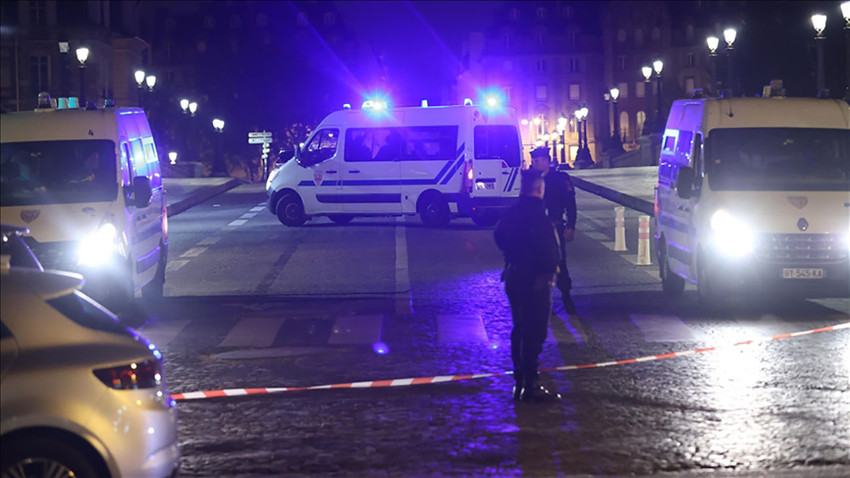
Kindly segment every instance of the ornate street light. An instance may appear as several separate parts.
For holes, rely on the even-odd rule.
[[[711,90],[713,93],[716,89],[717,81],[716,65],[717,61],[717,50],[719,46],[719,38],[713,35],[706,38],[706,42],[709,49],[709,59],[711,71]]]
[[[643,132],[651,131],[649,118],[651,111],[651,79],[653,71],[652,67],[646,65],[641,68],[641,72],[645,79],[644,87],[645,91],[646,107],[644,125]]]
[[[733,55],[734,49],[733,45],[737,36],[737,31],[733,28],[727,28],[723,33],[727,45],[726,49],[727,63],[727,82],[726,89],[731,97],[734,93],[734,60]]]
[[[653,62],[653,69],[656,73],[657,89],[657,108],[655,116],[656,125],[657,129],[661,129],[665,123],[661,115],[663,110],[662,107],[662,79],[661,74],[664,65],[662,60],[658,59]]]
[[[145,79],[146,73],[142,70],[136,70],[134,73],[134,77],[136,82],[138,86],[138,106],[143,108],[142,99],[142,90]]]
[[[191,116],[194,116],[198,108],[198,106],[197,102],[190,102],[188,106],[189,110]]]
[[[212,123],[213,127],[217,133],[222,133],[223,131],[224,126],[225,122],[220,119],[216,118],[212,120]]]
[[[828,96],[828,91],[825,87],[824,72],[823,45],[825,38],[823,32],[826,26],[827,16],[822,14],[816,14],[811,16],[812,25],[816,32],[815,40],[817,49],[817,93],[818,97],[824,97]]]
[[[619,97],[620,92],[618,88],[614,87],[609,90],[611,97],[613,101],[613,108],[614,130],[614,138],[616,143],[619,144],[621,141],[620,136],[619,119],[617,101]]]
[[[89,49],[84,47],[76,48],[76,56],[80,64],[80,103],[81,107],[86,108],[86,84],[85,73],[86,67],[85,63],[89,55]]]
[[[171,165],[175,165],[177,160],[178,154],[177,152],[172,151],[168,153],[168,155],[170,162]]]
[[[152,92],[154,87],[156,83],[156,76],[154,75],[149,75],[145,77],[145,82],[148,88],[148,92]]]
[[[188,110],[190,102],[188,99],[184,98],[180,100],[179,104],[184,114],[188,114]]]

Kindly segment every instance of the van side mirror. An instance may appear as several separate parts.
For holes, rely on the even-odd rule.
[[[294,148],[294,156],[293,156],[297,164],[301,166],[305,166],[306,167],[303,161],[302,157],[302,153],[300,145],[296,144]]]
[[[132,204],[139,208],[147,207],[151,202],[152,197],[151,186],[149,178],[145,176],[136,176],[133,180],[132,191],[133,197]]]
[[[690,199],[696,195],[694,184],[695,175],[694,174],[694,169],[690,167],[680,167],[678,173],[676,183],[676,189],[679,196],[683,199]]]

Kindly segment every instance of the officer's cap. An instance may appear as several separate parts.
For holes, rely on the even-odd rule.
[[[549,159],[549,150],[548,148],[543,146],[539,146],[534,149],[530,152],[530,157],[534,158],[540,157]]]

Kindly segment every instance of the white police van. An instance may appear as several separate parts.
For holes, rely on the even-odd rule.
[[[489,109],[469,104],[463,106],[386,108],[385,104],[367,102],[362,110],[345,109],[331,113],[318,125],[302,148],[296,148],[296,160],[286,162],[271,173],[267,183],[270,210],[284,225],[297,226],[316,216],[327,216],[335,222],[346,223],[356,216],[419,215],[424,225],[446,225],[452,216],[469,216],[479,226],[493,225],[498,221],[499,213],[518,198],[522,151],[516,113],[513,109]]]
[[[696,284],[701,302],[710,304],[750,292],[769,297],[850,297],[850,133],[850,108],[846,102],[836,100],[772,97],[766,87],[767,97],[678,100],[672,105],[662,141],[655,199],[655,242],[664,291],[673,295],[682,293],[686,280]]]
[[[155,143],[144,110],[137,108],[56,109],[50,106],[50,98],[41,94],[39,108],[34,111],[3,114],[0,123],[0,222],[28,228],[30,233],[24,238],[45,268],[80,272],[86,277],[84,292],[118,311],[127,309],[138,290],[147,298],[162,297],[167,259],[167,219],[165,195]]]

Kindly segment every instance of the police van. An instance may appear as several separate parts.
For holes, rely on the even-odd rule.
[[[155,143],[144,110],[137,108],[54,109],[49,99],[41,96],[39,108],[34,111],[3,114],[0,123],[0,180],[0,222],[28,228],[29,234],[24,238],[45,268],[80,272],[85,278],[84,292],[120,311],[130,304],[137,291],[147,298],[162,297],[167,257],[167,217],[165,196]]]
[[[267,182],[270,210],[286,226],[299,226],[312,217],[325,216],[338,223],[346,223],[356,216],[419,215],[424,224],[433,226],[446,225],[453,216],[469,216],[478,226],[490,226],[498,221],[500,211],[514,202],[518,196],[520,182],[518,178],[522,162],[522,149],[516,114],[512,109],[486,108],[469,104],[462,106],[386,108],[385,104],[367,102],[362,109],[345,109],[329,114],[312,133],[302,148],[296,148],[294,161],[288,161],[273,171]]]
[[[699,299],[706,304],[754,294],[769,297],[850,297],[850,237],[850,107],[844,101],[771,96],[773,86],[764,97],[679,100],[672,104],[662,141],[655,198],[655,242],[664,291],[674,295],[682,293],[687,280],[697,285]]]

